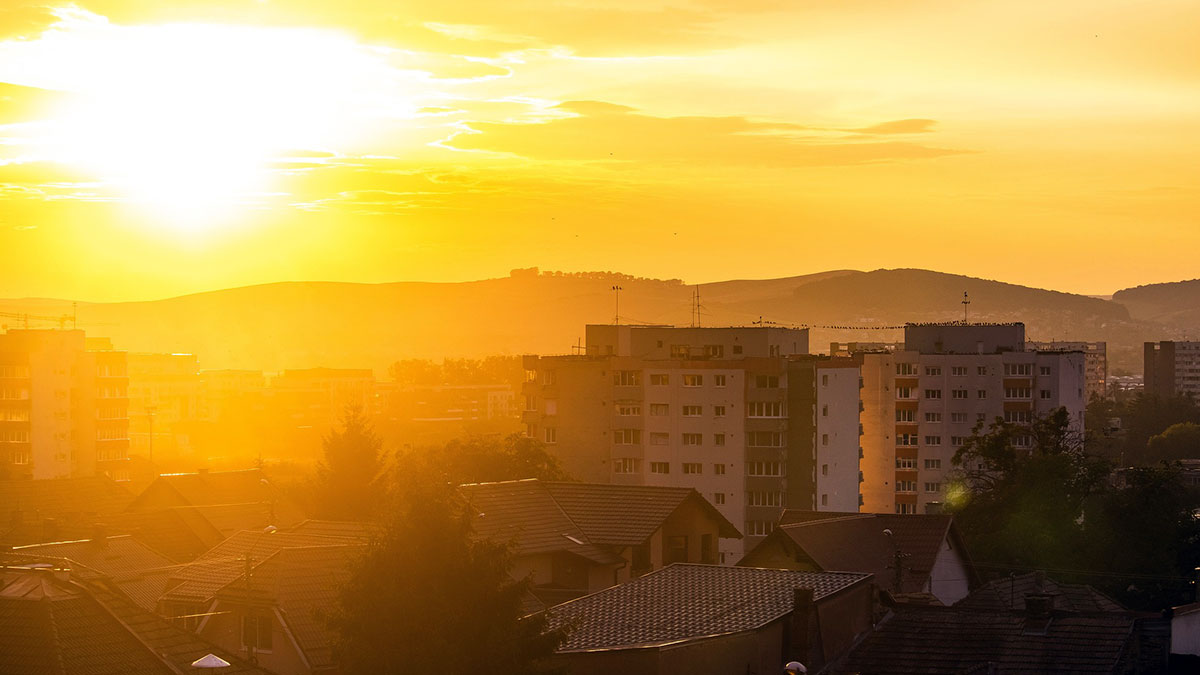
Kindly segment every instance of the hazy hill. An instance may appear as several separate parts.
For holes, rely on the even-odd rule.
[[[1193,340],[1200,336],[1200,279],[1168,283],[1164,283],[1140,286],[1119,291],[1113,295],[1113,300],[1127,307],[1131,315],[1138,319],[1164,324],[1188,334]]]
[[[619,284],[622,322],[689,324],[693,287],[673,281],[639,279],[602,273],[569,275],[524,272],[505,278],[463,283],[280,283],[222,290],[148,302],[78,304],[78,324],[92,335],[110,335],[117,347],[133,351],[194,352],[204,368],[372,367],[381,372],[396,358],[474,356],[497,353],[569,353],[587,323],[610,323],[615,311],[613,284]],[[1140,341],[1160,338],[1162,328],[1146,320],[1133,320],[1121,303],[938,272],[900,269],[863,272],[846,270],[779,279],[717,282],[701,286],[702,322],[707,325],[745,325],[761,319],[785,325],[812,324],[811,348],[824,351],[830,341],[895,341],[902,331],[888,328],[908,321],[961,320],[963,291],[969,292],[971,321],[1025,321],[1031,339],[1109,340],[1112,362],[1140,372]],[[70,301],[0,301],[0,312],[39,312],[50,317],[72,311]],[[851,325],[874,329],[853,330],[823,327]],[[8,316],[2,322],[15,327],[22,322]]]

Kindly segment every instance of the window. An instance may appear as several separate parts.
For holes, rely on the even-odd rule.
[[[822,475],[827,477],[828,473],[828,464],[823,464],[822,467]]]
[[[955,447],[960,447],[964,445],[967,437],[961,436],[951,436],[951,445]]]
[[[955,366],[951,368],[951,376],[967,376],[967,368],[963,366]]]
[[[554,385],[556,382],[556,371],[551,369],[543,371],[542,376],[542,381],[543,385],[548,386]]]
[[[725,493],[713,493],[713,503],[717,505],[724,505],[726,502],[726,497]]]
[[[960,389],[952,390],[952,398],[957,400],[968,399],[967,390]]]
[[[682,415],[688,417],[698,417],[702,415],[702,406],[698,405],[684,405],[682,408]]]
[[[630,370],[619,370],[613,372],[614,378],[614,384],[618,386],[639,386],[641,382],[641,375],[640,371]]]
[[[632,445],[641,443],[641,430],[637,429],[616,429],[613,433],[614,444],[621,445]]]
[[[1028,448],[1032,447],[1032,437],[1028,435],[1019,435],[1012,438],[1012,446],[1016,448]]]
[[[683,387],[700,387],[703,383],[703,376],[696,374],[685,374],[683,377]]]
[[[824,386],[828,386],[829,382],[829,377],[827,374],[823,374],[821,378],[821,385]]]
[[[726,406],[721,405],[717,406],[714,406],[713,411],[714,417],[718,418],[725,417],[726,413]]]
[[[702,474],[702,464],[697,462],[695,463],[686,462],[682,464],[683,468],[683,474]]]
[[[942,420],[942,413],[938,412],[926,412],[924,416],[925,422],[930,423],[940,423]]]
[[[917,490],[917,486],[916,481],[903,480],[901,481],[896,481],[895,488],[895,492],[908,493],[915,493]]]
[[[650,462],[650,472],[657,474],[669,474],[669,462]]]
[[[781,349],[779,345],[769,345],[768,347],[769,357],[776,357],[780,356]]]
[[[706,564],[714,564],[717,560],[717,555],[716,548],[714,544],[714,535],[709,533],[701,534],[700,558],[700,562]]]
[[[30,439],[30,434],[29,430],[17,429],[0,429],[0,442],[28,443]]]
[[[954,423],[967,423],[967,413],[963,412],[952,412],[951,415],[951,421]]]
[[[779,388],[779,376],[775,375],[755,375],[755,387],[762,389],[770,389]]]
[[[739,355],[743,353],[743,347],[740,345],[733,345],[732,349],[732,353],[736,355]]]
[[[926,399],[942,399],[942,393],[940,389],[924,389],[924,395]]]
[[[904,422],[911,423],[915,422],[915,411],[911,410],[898,410],[896,412],[896,422]]]
[[[916,508],[914,504],[910,504],[898,503],[895,507],[895,513],[908,515],[915,514]]]
[[[653,386],[665,386],[669,384],[669,375],[660,373],[659,374],[650,374],[650,384]]]
[[[935,435],[927,435],[924,437],[925,445],[930,446],[940,446],[942,441],[941,436]]]
[[[1031,388],[1025,387],[1005,387],[1005,399],[1031,399]],[[1045,398],[1049,398],[1049,395],[1042,397]]]
[[[1030,423],[1032,417],[1030,411],[1013,411],[1005,411],[1004,416],[1005,421],[1011,423]]]
[[[670,358],[687,359],[689,356],[689,349],[687,344],[674,344],[670,346]]]
[[[924,491],[927,493],[936,493],[940,492],[941,488],[941,484],[937,482],[924,482]]]
[[[762,536],[769,535],[773,530],[775,525],[773,521],[763,521],[754,520],[750,521],[746,521],[745,535],[750,536]]]
[[[821,505],[823,506],[827,506],[828,504],[828,495],[826,494],[822,494],[821,497]]]
[[[623,416],[641,416],[641,403],[619,403],[617,406],[618,415]]]
[[[927,470],[941,470],[941,459],[924,459],[924,468]]]
[[[977,366],[977,375],[984,376],[988,374],[988,370],[986,366]]]
[[[633,547],[632,554],[631,569],[637,571],[642,571],[649,570],[651,566],[651,553],[649,541],[647,542]]]
[[[1041,389],[1039,393],[1040,398],[1044,400],[1051,398],[1051,390]]]
[[[1051,375],[1051,367],[1047,366],[1041,366],[1039,369],[1039,374],[1042,376],[1047,376]]]
[[[981,422],[986,421],[986,413],[980,412],[976,414],[976,421]]]
[[[913,376],[917,374],[917,367],[911,363],[896,363],[896,374],[902,376]]]
[[[723,374],[713,375],[714,382],[714,386],[719,387],[726,387],[726,375]]]
[[[747,432],[747,446],[752,447],[783,447],[783,436],[782,432],[763,432]]]
[[[702,445],[702,440],[703,434],[697,433],[684,433],[682,436],[682,444],[686,446],[698,446]]]
[[[1026,363],[1009,363],[1005,365],[1005,376],[1028,376],[1032,375],[1032,364]]]
[[[660,446],[669,445],[669,434],[665,432],[651,432],[649,435],[649,441],[650,445],[658,445]]]
[[[724,354],[724,347],[721,345],[707,345],[705,348],[706,357],[716,359],[723,358]]]
[[[912,389],[909,387],[896,387],[896,399],[913,399],[913,394]]]
[[[714,446],[721,447],[725,446],[726,442],[726,435],[723,433],[715,433],[714,436]]]
[[[270,616],[254,615],[242,615],[241,620],[241,643],[243,648],[261,651],[269,651],[272,647],[272,622]]]
[[[783,497],[781,492],[773,491],[750,491],[746,493],[748,506],[769,506],[778,507],[783,505]]]
[[[652,416],[669,416],[669,404],[661,403],[651,403],[649,406],[649,414]]]
[[[978,391],[977,389],[977,398],[980,399],[986,399],[987,397],[987,390],[983,389],[979,389]]]
[[[617,458],[613,460],[613,473],[620,474],[631,474],[639,472],[638,464],[638,460],[634,458]]]
[[[822,416],[827,418],[828,414],[828,405],[823,405],[822,408]]]
[[[895,463],[897,469],[904,470],[916,470],[916,458],[896,458]]]
[[[681,563],[688,562],[688,537],[684,535],[666,537],[666,549],[664,552],[664,564]]]
[[[757,462],[746,462],[746,472],[747,476],[760,477],[774,477],[783,475],[782,462],[765,462],[759,461]]]
[[[918,446],[918,436],[915,434],[897,434],[896,446]]]
[[[775,418],[784,416],[784,411],[783,402],[779,401],[756,401],[747,403],[747,417],[768,417]]]
[[[726,465],[722,464],[714,464],[714,471],[713,471],[715,475],[726,475]]]
[[[544,442],[548,444],[553,444],[557,442],[557,432],[556,428],[552,427],[544,427]]]
[[[925,367],[925,376],[941,376],[941,367]]]
[[[828,446],[829,442],[829,435],[827,434],[822,434],[822,445],[824,446]]]

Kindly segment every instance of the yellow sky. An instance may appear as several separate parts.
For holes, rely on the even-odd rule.
[[[462,280],[504,275],[512,267],[615,271],[689,281],[773,277],[845,268],[920,267],[1076,292],[1105,293],[1136,284],[1195,278],[1200,229],[1200,4],[1193,0],[908,0],[683,0],[658,4],[650,0],[394,2],[98,0],[59,5],[8,1],[0,14],[0,297],[51,296],[96,300],[141,299],[276,280]]]

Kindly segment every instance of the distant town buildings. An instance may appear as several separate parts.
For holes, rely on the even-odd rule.
[[[1200,396],[1200,342],[1192,341],[1163,341],[1159,342],[1145,342],[1144,347],[1144,391],[1148,394],[1169,397],[1182,394]]]
[[[52,478],[104,474],[121,481],[129,478],[129,417],[127,353],[115,350],[107,339],[88,339],[82,330],[9,330],[0,337],[0,469],[10,477]]]

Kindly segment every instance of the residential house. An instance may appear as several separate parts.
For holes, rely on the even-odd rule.
[[[96,523],[124,510],[133,499],[133,495],[121,484],[106,476],[97,475],[88,477],[29,480],[0,481],[0,546],[13,546],[89,538],[92,534]]]
[[[303,520],[304,516],[300,508],[281,491],[260,469],[214,472],[203,469],[195,473],[163,474],[148,485],[128,506],[128,511],[151,511],[162,508],[250,504],[264,504],[270,506],[275,526],[285,528]]]
[[[53,559],[61,565],[73,569],[81,567],[102,575],[138,606],[147,611],[154,611],[174,566],[174,562],[130,535],[106,536],[99,530],[92,539],[15,547],[11,553],[37,559]]]

